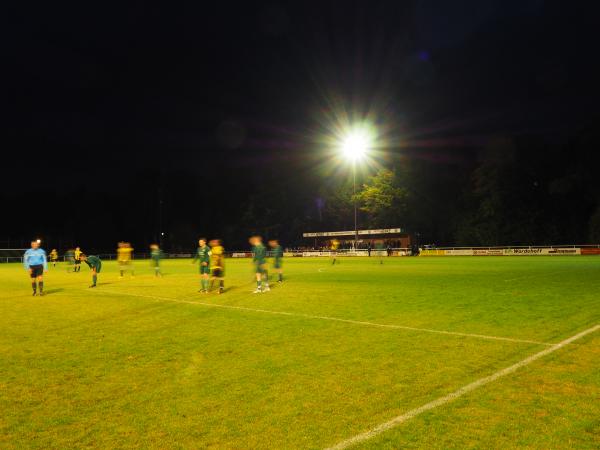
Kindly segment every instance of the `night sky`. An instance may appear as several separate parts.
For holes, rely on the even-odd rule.
[[[420,176],[439,179],[439,173],[451,174],[457,182],[428,188],[451,194],[463,191],[462,178],[476,167],[485,148],[500,139],[530,139],[554,147],[566,146],[597,126],[599,90],[597,15],[585,5],[593,3],[533,0],[225,2],[174,2],[152,5],[141,2],[60,4],[45,2],[13,6],[4,29],[4,82],[0,242],[41,236],[53,246],[76,243],[95,251],[111,249],[120,238],[143,247],[166,231],[165,246],[188,248],[199,235],[224,236],[228,247],[243,246],[248,231],[269,232],[271,218],[258,227],[252,214],[272,218],[274,230],[292,242],[304,228],[327,228],[333,224],[315,222],[311,210],[328,175],[326,161],[330,154],[323,138],[340,117],[374,118],[386,143],[382,164],[395,158],[425,162]],[[453,244],[443,222],[427,231],[429,240]],[[539,151],[528,163],[543,171],[546,159]],[[447,199],[431,193],[432,202],[447,205]],[[588,148],[578,150],[584,159]]]

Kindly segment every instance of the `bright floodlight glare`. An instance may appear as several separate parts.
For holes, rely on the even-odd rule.
[[[345,157],[353,161],[356,161],[362,158],[368,150],[370,145],[370,139],[367,133],[363,130],[356,130],[349,133],[344,139],[342,143],[342,151]]]

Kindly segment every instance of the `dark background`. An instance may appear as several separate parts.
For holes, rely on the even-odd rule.
[[[227,249],[244,248],[251,231],[281,238],[285,245],[300,244],[302,231],[352,228],[352,215],[337,196],[348,189],[350,170],[334,158],[328,136],[341,117],[373,119],[380,133],[380,148],[374,157],[378,166],[396,170],[404,187],[411,193],[409,203],[393,224],[420,233],[422,242],[453,245],[546,244],[600,242],[600,170],[598,118],[598,17],[590,2],[527,0],[474,0],[452,1],[417,0],[413,1],[223,2],[207,6],[202,2],[153,4],[141,2],[57,4],[50,2],[11,6],[3,30],[5,99],[2,103],[2,173],[0,241],[43,237],[47,247],[77,244],[90,251],[112,250],[118,240],[129,240],[140,250],[164,232],[166,249],[192,249],[198,236],[223,237]],[[360,169],[359,185],[378,169]]]

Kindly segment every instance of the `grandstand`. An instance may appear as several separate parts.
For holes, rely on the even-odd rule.
[[[370,245],[373,249],[379,246],[383,248],[389,247],[406,249],[410,248],[414,240],[411,234],[398,227],[399,228],[379,229],[368,229],[358,230],[357,248],[366,248]],[[312,245],[313,249],[322,249],[331,247],[331,243],[334,239],[339,241],[341,249],[348,249],[354,246],[355,231],[326,231],[324,232],[306,232],[302,234],[308,245]]]

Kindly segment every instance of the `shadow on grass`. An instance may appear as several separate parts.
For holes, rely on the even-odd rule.
[[[48,289],[44,291],[45,296],[46,295],[50,295],[64,291],[64,288],[55,288],[51,289]]]
[[[202,291],[197,291],[196,294],[198,294],[198,298],[207,297],[212,297],[213,295],[222,295],[230,291],[234,290],[237,286],[228,286],[230,287],[225,287],[223,291],[219,294],[218,289],[219,288],[213,288],[209,291],[205,293],[200,292]]]

